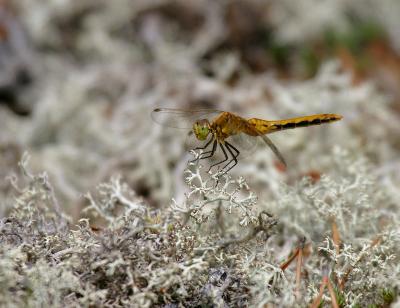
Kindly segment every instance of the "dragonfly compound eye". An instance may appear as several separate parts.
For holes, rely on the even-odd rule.
[[[195,135],[198,140],[206,140],[207,137],[209,133],[209,128],[207,124],[206,123],[202,123],[196,122],[193,126],[193,131]]]

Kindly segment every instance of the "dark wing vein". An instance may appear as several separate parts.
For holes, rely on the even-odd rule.
[[[183,109],[161,108],[157,108],[152,111],[151,116],[154,122],[166,126],[176,128],[188,129],[192,128],[193,124],[196,120],[203,119],[207,119],[211,121],[213,117],[214,117],[223,112],[219,110],[207,109],[188,110]]]

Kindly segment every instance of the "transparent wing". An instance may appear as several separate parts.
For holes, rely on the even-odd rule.
[[[286,167],[287,167],[286,161],[285,160],[283,156],[280,152],[276,146],[269,137],[268,138],[264,132],[264,134],[258,131],[256,127],[255,128],[255,132],[257,132],[259,137],[258,139],[260,140],[260,139],[262,140],[264,145],[266,144],[272,151],[282,164]]]
[[[256,151],[257,148],[267,145],[269,147],[279,160],[285,167],[287,166],[286,162],[283,156],[272,140],[265,135],[254,136],[250,136],[245,134],[240,134],[229,137],[227,140],[229,142],[240,151],[239,160],[247,157]]]
[[[240,153],[238,160],[240,160],[249,156],[255,152],[260,142],[259,143],[258,137],[250,136],[242,133],[240,134],[234,135],[227,138],[226,141],[228,142],[237,149]]]
[[[286,162],[283,156],[275,145],[270,138],[269,138],[265,135],[260,135],[261,139],[266,143],[273,152],[282,164],[283,164],[286,168],[287,166]]]
[[[201,119],[206,119],[211,120],[223,111],[211,109],[188,110],[180,109],[160,108],[156,108],[151,112],[151,116],[153,121],[164,126],[183,129],[191,129],[195,121]]]

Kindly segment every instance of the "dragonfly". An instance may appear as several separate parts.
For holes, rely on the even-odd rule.
[[[197,140],[205,142],[204,145],[196,148],[193,150],[202,150],[197,159],[201,160],[213,157],[219,147],[224,155],[223,159],[211,165],[208,171],[212,168],[224,164],[220,171],[225,174],[238,164],[238,158],[241,152],[238,148],[252,151],[258,139],[261,139],[272,151],[283,165],[287,166],[286,162],[283,156],[271,139],[266,136],[268,134],[284,130],[323,124],[337,121],[342,119],[342,116],[337,114],[317,114],[280,120],[268,120],[256,118],[247,119],[231,112],[209,109],[190,110],[166,108],[155,108],[151,114],[153,121],[162,125],[177,128],[191,129],[190,133],[194,134]]]

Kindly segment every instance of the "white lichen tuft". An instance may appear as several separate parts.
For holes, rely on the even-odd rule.
[[[113,178],[110,182],[99,185],[96,192],[84,196],[87,204],[86,211],[93,219],[81,219],[75,227],[63,215],[46,174],[34,174],[29,171],[26,158],[20,164],[23,176],[18,182],[26,182],[23,187],[14,182],[16,190],[15,204],[10,216],[1,220],[0,229],[2,243],[0,268],[2,279],[2,298],[7,298],[3,305],[54,306],[97,305],[129,305],[133,303],[145,307],[178,303],[186,305],[230,305],[234,306],[276,304],[286,307],[311,303],[318,293],[320,283],[328,268],[330,278],[336,289],[337,296],[343,306],[362,305],[370,303],[382,304],[398,290],[400,269],[398,263],[400,236],[396,222],[398,213],[389,213],[393,201],[382,186],[378,185],[365,159],[356,159],[348,152],[337,148],[332,154],[332,164],[336,166],[335,171],[315,182],[306,177],[290,187],[283,184],[276,202],[260,202],[241,177],[235,181],[229,175],[204,173],[199,162],[189,163],[186,173],[187,192],[185,201],[181,206],[174,201],[169,209],[154,210],[135,194],[121,178]],[[283,263],[296,248],[302,253],[301,281],[297,277],[298,266]],[[331,300],[326,294],[327,303]]]

